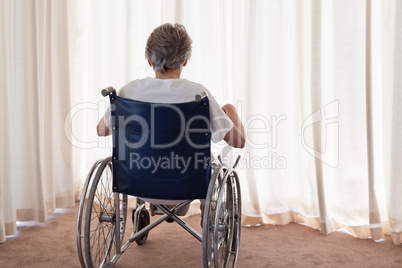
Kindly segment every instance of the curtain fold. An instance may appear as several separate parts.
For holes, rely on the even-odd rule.
[[[322,78],[322,67],[321,65],[322,61],[321,56],[322,52],[321,48],[322,44],[321,40],[322,38],[322,9],[320,0],[316,0],[311,3],[311,57],[311,108],[320,107],[322,106],[321,99],[321,93],[323,85],[321,82]],[[315,128],[313,131],[314,151],[314,162],[316,182],[318,203],[318,207],[320,218],[320,232],[324,234],[328,234],[327,212],[324,177],[323,170],[323,163],[321,158],[320,160],[320,152],[316,148],[322,148],[323,144],[322,137],[322,129]]]
[[[380,211],[377,200],[375,182],[375,167],[374,138],[375,124],[374,126],[373,109],[373,68],[372,69],[373,62],[373,49],[371,36],[373,31],[372,24],[375,14],[372,14],[372,0],[366,0],[366,45],[365,49],[366,55],[366,76],[366,121],[367,143],[367,155],[369,202],[369,221],[370,233],[373,240],[378,240],[383,239],[384,236],[382,228]]]
[[[402,170],[400,160],[402,156],[402,110],[400,104],[402,100],[402,94],[401,90],[402,86],[402,23],[402,4],[398,1],[385,1],[382,7],[382,55],[384,59],[384,63],[382,67],[383,79],[382,84],[383,112],[382,116],[383,122],[382,126],[384,130],[383,134],[384,160],[384,180],[385,186],[388,216],[393,240],[395,244],[401,244],[402,238]]]

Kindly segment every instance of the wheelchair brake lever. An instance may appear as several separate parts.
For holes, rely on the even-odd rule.
[[[238,164],[240,159],[240,155],[237,156],[239,157],[237,157],[234,165],[233,166],[234,170],[236,168],[237,164]]]

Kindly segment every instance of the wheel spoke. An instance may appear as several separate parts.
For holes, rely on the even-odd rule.
[[[85,255],[88,267],[99,267],[110,261],[116,251],[116,244],[114,240],[115,228],[114,220],[116,211],[114,200],[114,195],[112,187],[112,176],[110,158],[106,158],[101,164],[94,178],[88,198],[84,235]],[[120,225],[120,237],[122,242],[125,229],[126,217],[127,213],[126,209],[127,195],[119,195]]]

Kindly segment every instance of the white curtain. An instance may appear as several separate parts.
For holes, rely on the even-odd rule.
[[[110,154],[111,146],[110,139],[96,137],[95,126],[108,104],[99,94],[101,89],[111,85],[117,88],[134,79],[153,75],[144,58],[144,48],[148,36],[155,27],[165,22],[178,22],[184,24],[193,40],[193,55],[182,77],[205,84],[222,104],[230,102],[236,106],[248,133],[247,148],[234,152],[242,156],[239,166],[243,198],[243,224],[249,226],[268,223],[281,224],[296,222],[319,228],[325,235],[342,228],[359,237],[371,237],[376,241],[392,231],[395,244],[399,244],[402,230],[402,171],[398,162],[402,155],[401,112],[397,102],[402,99],[401,89],[402,17],[401,4],[395,0],[279,1],[172,1],[130,1],[3,1],[1,13],[2,94],[0,231],[6,226],[15,226],[15,212],[28,203],[36,213],[40,210],[23,191],[26,187],[39,199],[44,187],[53,189],[50,200],[56,200],[60,189],[68,192],[70,203],[72,193],[78,194],[89,167],[97,159]],[[54,183],[40,188],[48,180]],[[48,212],[54,207],[44,206]],[[9,154],[20,154],[18,159]],[[25,78],[18,79],[17,73]]]
[[[233,77],[233,88],[251,125],[246,124],[249,140],[248,147],[243,154],[250,157],[247,168],[241,170],[241,177],[248,181],[243,184],[244,208],[244,224],[254,225],[263,223],[284,224],[291,222],[303,223],[320,229],[322,233],[328,234],[342,228],[358,237],[379,240],[386,233],[393,232],[394,244],[399,244],[402,220],[401,171],[397,162],[400,155],[401,138],[397,131],[402,114],[398,111],[399,83],[397,55],[402,48],[399,40],[401,13],[400,4],[396,1],[251,1],[245,4],[240,15],[232,19],[238,23],[233,40],[241,40],[242,49],[233,54],[233,58],[242,54],[242,64],[235,65],[240,69]],[[263,130],[251,133],[252,123]],[[250,119],[261,115],[261,121]]]
[[[45,221],[47,213],[51,212],[57,207],[74,206],[74,195],[72,171],[72,148],[65,135],[64,126],[64,119],[71,105],[70,100],[69,64],[70,64],[67,6],[66,1],[1,1],[0,3],[0,42],[1,64],[0,74],[1,88],[1,131],[0,188],[0,242],[5,242],[5,236],[16,233],[16,221]]]

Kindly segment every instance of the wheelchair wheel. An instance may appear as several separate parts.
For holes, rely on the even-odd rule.
[[[88,267],[101,267],[108,263],[113,257],[116,251],[116,247],[120,247],[114,239],[115,231],[116,209],[119,209],[120,219],[120,241],[123,241],[127,215],[127,195],[119,194],[119,207],[115,208],[115,202],[112,184],[112,168],[111,157],[107,157],[100,165],[93,180],[88,199],[85,218],[84,237],[85,252],[86,262]]]
[[[138,232],[145,227],[150,224],[150,216],[149,212],[145,209],[141,209],[137,215],[137,217],[135,220],[135,213],[133,210],[133,233],[137,233]],[[146,242],[149,232],[146,232],[145,234],[138,239],[137,238],[136,242],[138,245],[142,245]]]
[[[240,189],[237,175],[233,170],[229,175],[227,169],[219,169],[214,172],[209,188],[205,207],[203,225],[203,267],[236,267],[240,240],[241,220],[241,202]]]
[[[202,249],[203,267],[206,268],[210,267],[214,267],[214,227],[216,210],[220,184],[224,177],[224,171],[221,165],[215,168],[211,178],[205,203],[203,221],[202,228],[203,226],[202,235]]]
[[[99,160],[95,162],[87,176],[86,180],[83,187],[79,206],[77,222],[77,250],[80,262],[82,267],[84,268],[86,267],[83,254],[84,240],[83,241],[84,236],[82,235],[83,233],[83,226],[82,226],[84,211],[84,206],[85,200],[88,194],[88,190],[93,180],[94,174],[95,174],[97,169],[101,163],[103,161]]]
[[[214,242],[213,243],[213,255],[214,267],[229,267],[230,260],[232,247],[232,243],[234,231],[234,212],[233,191],[232,184],[230,178],[225,177],[220,186],[218,198],[216,208],[215,215],[215,219],[213,231]]]

